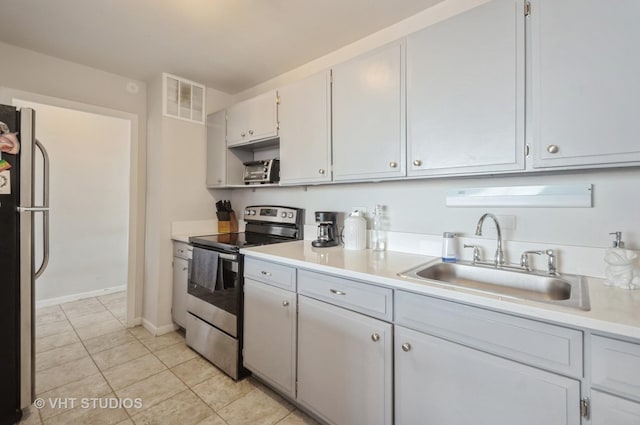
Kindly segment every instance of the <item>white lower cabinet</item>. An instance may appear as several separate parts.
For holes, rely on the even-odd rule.
[[[602,392],[593,390],[591,395],[592,419],[591,425],[636,425],[640,424],[640,403],[634,402]]]
[[[261,377],[283,393],[290,397],[295,399],[296,331],[296,293],[249,279],[245,279],[244,288],[244,337],[243,360],[245,367]]]
[[[392,324],[300,295],[299,300],[298,327],[298,402],[329,423],[344,425],[371,425],[392,423]]]
[[[580,382],[515,362],[436,337],[411,330],[400,326],[395,326],[395,408],[397,425],[432,424],[463,425],[473,424],[482,425],[555,425],[580,424]]]
[[[187,293],[191,253],[191,247],[185,243],[175,241],[173,249],[174,256],[172,265],[173,269],[172,308],[171,306],[172,320],[182,328],[186,328],[187,302]]]
[[[592,425],[635,425],[640,424],[640,345],[637,340],[625,340],[599,335],[591,335],[591,393],[591,399]]]

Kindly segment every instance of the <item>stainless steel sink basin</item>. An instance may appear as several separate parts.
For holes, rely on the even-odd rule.
[[[447,286],[457,287],[479,292],[494,294],[507,298],[522,299],[586,310],[590,310],[590,306],[586,279],[582,276],[570,275],[551,275],[540,272],[528,272],[475,264],[467,262],[447,263],[436,260],[398,274],[401,277],[422,280],[426,280]]]

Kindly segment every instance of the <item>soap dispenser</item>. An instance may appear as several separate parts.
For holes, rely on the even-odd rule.
[[[604,260],[606,264],[605,269],[606,284],[608,285],[625,289],[636,289],[640,287],[636,284],[638,280],[636,271],[634,269],[634,263],[637,257],[636,253],[630,250],[624,249],[624,243],[622,240],[622,232],[618,231],[609,234],[615,235],[615,239],[612,244],[612,247],[606,251]]]

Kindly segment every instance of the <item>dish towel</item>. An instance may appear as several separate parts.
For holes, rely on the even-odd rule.
[[[192,264],[190,281],[193,283],[205,288],[212,292],[214,291],[218,274],[218,266],[219,256],[218,252],[194,247],[193,252]]]

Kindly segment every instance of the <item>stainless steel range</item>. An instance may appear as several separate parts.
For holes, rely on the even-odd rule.
[[[194,248],[189,280],[187,300],[186,343],[234,379],[239,379],[248,373],[242,366],[243,267],[243,256],[238,252],[241,248],[302,239],[304,210],[300,209],[280,206],[250,206],[244,210],[245,232],[202,236],[189,238],[189,242]]]

